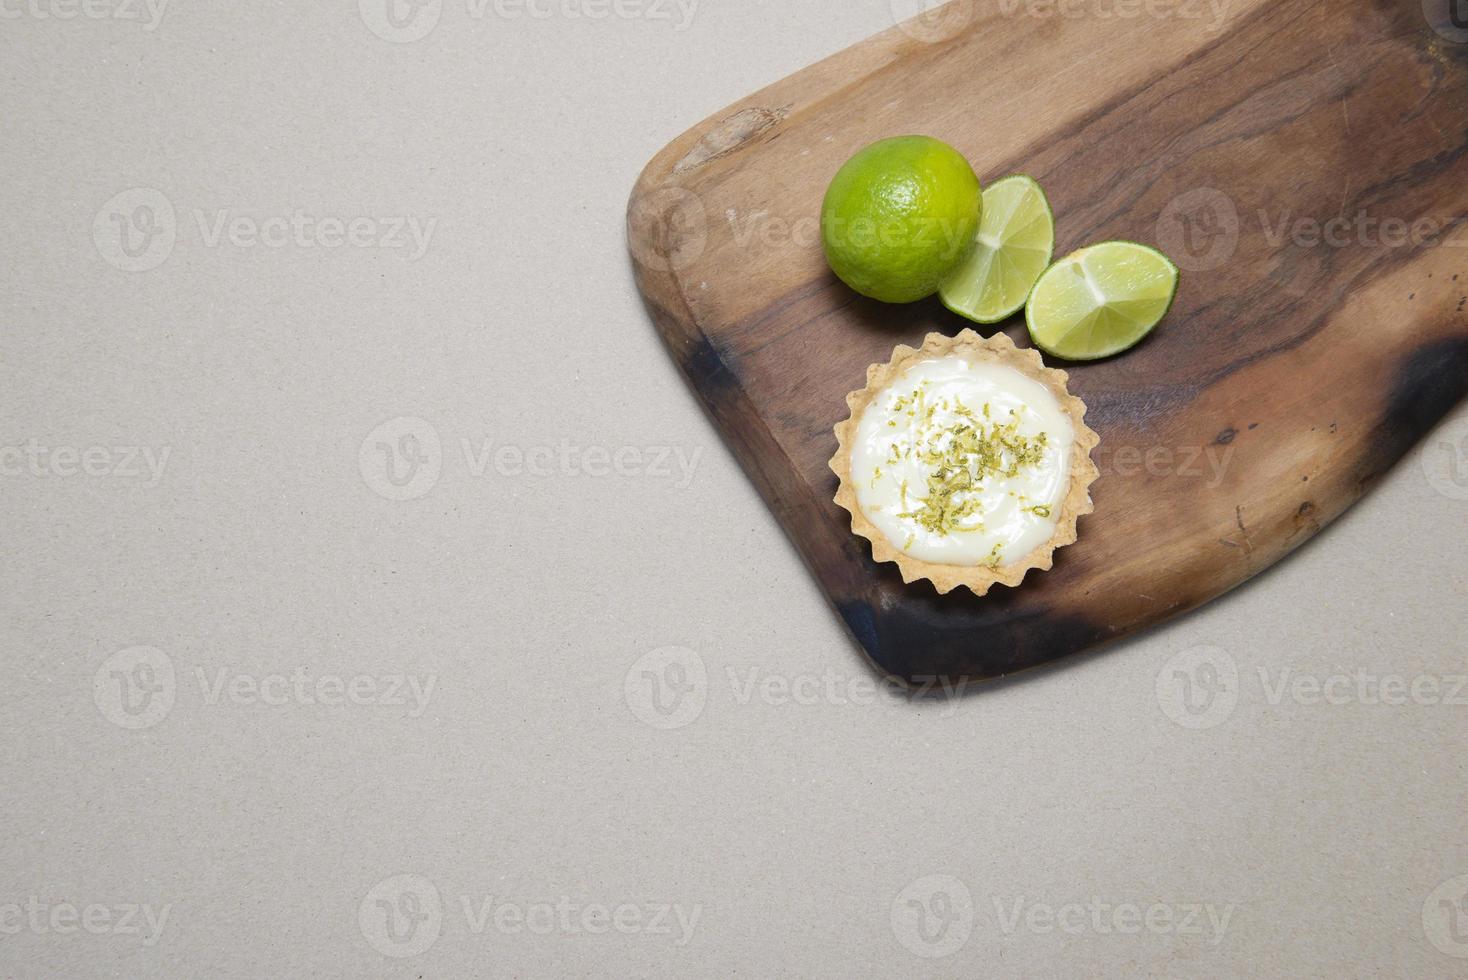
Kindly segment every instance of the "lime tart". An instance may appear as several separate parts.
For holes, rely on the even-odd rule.
[[[961,585],[982,596],[996,583],[1016,587],[1030,569],[1049,570],[1055,549],[1076,541],[1078,517],[1093,512],[1088,488],[1099,474],[1089,455],[1100,439],[1084,423],[1085,405],[1066,390],[1067,373],[1045,367],[1037,351],[1020,349],[1003,333],[986,339],[966,329],[953,338],[930,333],[921,348],[897,347],[890,362],[869,367],[866,387],[846,396],[851,415],[835,428],[839,449],[829,464],[840,480],[835,502],[851,513],[853,533],[870,540],[875,561],[897,563],[905,583],[926,579],[945,595]]]

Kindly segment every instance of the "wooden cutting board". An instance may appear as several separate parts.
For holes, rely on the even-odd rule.
[[[627,226],[637,281],[666,346],[858,641],[880,668],[901,677],[993,678],[1085,650],[1192,609],[1271,566],[1351,505],[1468,391],[1468,28],[1468,0],[1366,0],[1325,6],[1314,0],[1068,0],[1063,10],[1044,0],[955,1],[762,90],[682,135],[648,164],[632,195]],[[985,183],[1014,172],[1033,174],[1048,191],[1057,217],[1057,254],[1103,239],[1158,243],[1184,270],[1172,315],[1137,349],[1105,362],[1063,366],[1101,439],[1094,511],[1052,569],[978,599],[963,589],[941,598],[925,582],[905,587],[892,564],[877,565],[833,499],[833,429],[869,364],[887,360],[894,346],[967,325],[935,301],[894,307],[859,298],[828,273],[819,243],[817,215],[828,180],[851,153],[875,139],[907,133],[932,134],[964,151]],[[1028,346],[1021,317],[1000,327]]]

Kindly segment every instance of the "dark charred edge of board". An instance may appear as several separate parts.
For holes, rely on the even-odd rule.
[[[674,272],[649,266],[639,260],[637,246],[628,250],[635,282],[649,316],[691,393],[738,460],[740,467],[820,585],[833,611],[841,615],[837,596],[863,594],[876,597],[880,589],[864,571],[870,560],[859,551],[863,543],[845,527],[833,526],[820,501],[804,499],[817,489],[806,486],[792,461],[778,475],[760,459],[785,459],[783,452],[750,400],[738,376],[737,367],[719,351],[694,318]],[[652,162],[640,177],[628,201],[629,216],[660,185]],[[879,670],[870,631],[852,633],[872,669]],[[826,539],[808,538],[796,532],[798,527],[819,527],[828,534]],[[822,554],[822,543],[837,541],[830,554]],[[641,233],[629,223],[629,236]],[[664,301],[676,301],[677,309],[670,309]],[[645,249],[653,246],[644,240],[638,244]],[[793,486],[781,487],[781,478]]]
[[[1464,398],[1468,398],[1468,335],[1427,344],[1414,350],[1398,363],[1386,405],[1371,437],[1369,454],[1363,463],[1362,482],[1369,482],[1384,474]]]
[[[878,607],[866,599],[846,599],[835,603],[843,619],[879,669],[914,686],[936,682],[951,686],[966,686],[1036,668],[1093,647],[1119,635],[1109,629],[1076,616],[1053,615],[1037,611],[1023,617],[1006,620],[990,615],[987,626],[973,623],[976,599],[966,594],[948,597],[909,595],[892,604]]]
[[[746,402],[744,391],[737,377],[708,337],[687,318],[664,308],[647,288],[639,290],[645,306],[685,382],[721,433],[731,441],[748,473],[750,469],[744,457],[748,449],[745,443],[746,436],[753,428],[763,429],[757,415]]]
[[[687,386],[740,463],[741,470],[776,517],[778,525],[821,586],[828,603],[847,622],[836,596],[878,593],[863,569],[871,563],[858,551],[864,543],[845,527],[831,527],[828,538],[808,538],[797,533],[796,528],[826,526],[828,517],[816,501],[804,499],[817,488],[804,486],[798,470],[789,462],[778,476],[759,460],[786,458],[746,394],[735,370],[685,310],[681,316],[663,307],[656,298],[650,275],[662,276],[664,286],[673,282],[670,275],[641,267],[632,257],[642,301]],[[853,627],[853,635],[874,669],[878,668],[870,631],[863,632]],[[822,554],[821,547],[828,540],[839,542],[829,554]],[[779,486],[780,478],[798,485],[792,489]]]

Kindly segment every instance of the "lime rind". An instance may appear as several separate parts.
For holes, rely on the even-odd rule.
[[[950,310],[975,322],[987,324],[1003,321],[1024,306],[1032,288],[1053,258],[1054,220],[1050,205],[1040,185],[1027,175],[1014,175],[998,180],[986,188],[974,253],[939,286],[940,299]]]
[[[1175,299],[1179,274],[1176,265],[1157,249],[1134,242],[1108,240],[1072,253],[1048,268],[1035,285],[1027,304],[1026,319],[1032,341],[1047,353],[1070,360],[1095,360],[1114,355],[1135,346],[1167,315]]]
[[[884,302],[907,303],[932,295],[946,276],[970,253],[980,220],[982,188],[968,161],[952,146],[927,136],[904,136],[882,140],[862,148],[842,165],[828,186],[821,210],[821,239],[826,258],[835,275],[858,293]]]

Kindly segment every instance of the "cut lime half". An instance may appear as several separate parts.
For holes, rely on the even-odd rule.
[[[1054,219],[1048,200],[1038,183],[1028,176],[1016,175],[1000,179],[985,189],[975,251],[940,285],[940,298],[951,311],[985,325],[1005,319],[1023,306],[1033,286],[1051,262],[1054,242]]]
[[[1124,351],[1141,341],[1167,313],[1175,296],[1179,270],[1167,257],[1155,249],[1130,242],[1114,241],[1089,246],[1066,256],[1044,272],[1029,297],[1026,315],[1030,335],[1037,347],[1057,357],[1079,361],[1099,359]]]

